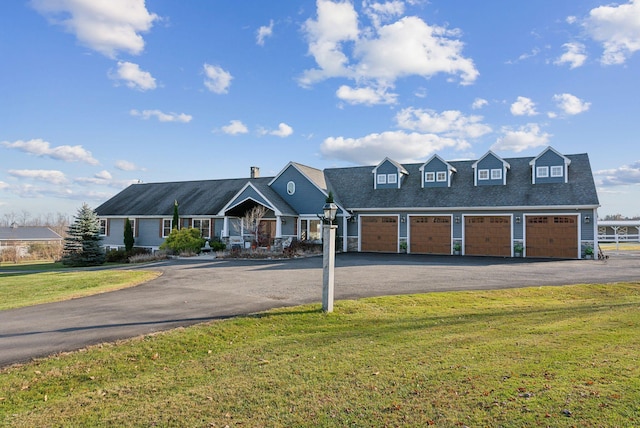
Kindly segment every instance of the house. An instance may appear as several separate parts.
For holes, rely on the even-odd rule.
[[[402,164],[388,158],[373,166],[317,169],[290,161],[275,177],[260,177],[258,168],[253,167],[250,178],[140,184],[133,184],[95,209],[100,220],[105,247],[122,247],[125,217],[132,221],[137,246],[157,249],[174,227],[172,217],[175,200],[179,203],[180,225],[198,228],[204,237],[229,242],[243,235],[239,220],[252,206],[261,205],[268,211],[261,225],[263,236],[268,245],[279,247],[288,239],[319,240],[321,236],[320,212],[330,191],[338,207],[337,243],[342,251],[381,252],[396,253],[402,251],[419,254],[453,254],[453,248],[460,245],[463,255],[514,256],[514,246],[521,245],[525,257],[564,258],[582,258],[584,248],[597,245],[597,218],[598,198],[587,154],[564,155],[548,146],[538,156],[503,159],[491,150],[477,160],[446,161],[436,154],[423,163]]]
[[[9,227],[0,227],[0,253],[10,248],[16,250],[16,255],[20,257],[26,256],[29,252],[29,245],[36,243],[49,245],[54,244],[61,245],[63,240],[61,236],[48,227],[41,227],[31,226],[21,227],[14,223]]]

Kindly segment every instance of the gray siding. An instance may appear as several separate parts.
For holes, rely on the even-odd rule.
[[[322,212],[322,208],[325,202],[326,198],[325,194],[320,190],[291,164],[270,186],[285,202],[295,210],[302,215],[309,214],[318,214]],[[292,180],[295,184],[295,192],[292,196],[287,193],[287,183]]]

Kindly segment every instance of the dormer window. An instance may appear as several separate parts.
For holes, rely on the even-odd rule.
[[[549,176],[549,167],[545,166],[540,166],[536,168],[536,176],[539,178],[545,178]]]
[[[425,181],[428,182],[435,182],[435,172],[426,172],[425,175]]]
[[[437,155],[433,155],[430,159],[420,166],[419,170],[421,171],[422,185],[423,188],[435,188],[450,187],[451,185],[452,176],[457,170]]]
[[[400,189],[404,178],[408,175],[407,170],[400,164],[388,158],[386,158],[372,170],[374,177],[374,189]]]
[[[489,178],[489,170],[487,169],[482,169],[478,171],[478,179],[481,180],[488,180]]]
[[[397,174],[387,174],[387,183],[390,184],[397,184]]]
[[[436,180],[439,182],[445,182],[447,179],[447,175],[446,171],[438,171],[436,175],[438,175],[437,176]]]
[[[550,171],[551,169],[551,177],[562,177],[563,175],[564,167],[562,166],[551,166]]]
[[[387,175],[385,174],[378,174],[377,177],[377,184],[386,184],[387,182]]]
[[[491,179],[494,180],[501,180],[502,178],[502,169],[491,169]]]

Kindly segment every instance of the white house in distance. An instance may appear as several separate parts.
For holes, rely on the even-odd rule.
[[[459,246],[463,255],[513,257],[521,245],[523,257],[582,259],[586,247],[597,247],[598,238],[597,213],[599,203],[588,154],[565,155],[548,146],[536,157],[502,158],[491,150],[477,160],[447,161],[436,155],[421,163],[402,164],[387,158],[372,166],[318,169],[290,161],[275,177],[260,177],[258,169],[254,167],[249,178],[157,183],[133,184],[96,208],[100,221],[105,247],[122,247],[125,218],[132,220],[136,245],[156,250],[174,227],[172,218],[174,202],[178,200],[181,226],[201,229],[203,237],[228,242],[243,233],[235,226],[246,211],[257,205],[265,206],[267,213],[261,225],[264,244],[278,247],[290,239],[319,240],[321,223],[318,216],[330,191],[339,209],[337,239],[341,251],[452,255]]]

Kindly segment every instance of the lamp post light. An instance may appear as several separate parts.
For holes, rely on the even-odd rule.
[[[332,202],[328,202],[323,207],[323,283],[322,310],[325,312],[333,312],[334,288],[335,252],[335,238],[337,226],[333,224],[337,213],[337,205]]]

